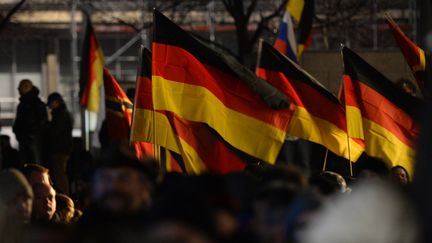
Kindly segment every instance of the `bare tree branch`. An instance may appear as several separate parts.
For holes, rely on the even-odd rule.
[[[138,28],[136,24],[132,23],[130,23],[118,17],[114,16],[113,19],[114,19],[120,24],[130,27],[136,32],[138,33],[143,28]]]
[[[245,15],[248,20],[249,20],[252,14],[255,10],[256,6],[258,2],[258,0],[252,0],[252,2],[251,3],[247,9],[246,13]]]
[[[236,13],[235,12],[235,8],[232,2],[233,1],[227,0],[222,0],[222,2],[225,7],[225,8],[230,14],[234,19],[236,17],[234,17]]]
[[[236,56],[236,54],[231,50],[220,44],[216,42],[214,42],[202,36],[197,35],[193,33],[189,33],[191,34],[196,38],[201,41],[206,43],[209,44],[213,45],[223,51],[228,53],[233,56]]]
[[[6,26],[10,21],[11,17],[15,14],[26,1],[27,0],[22,0],[16,4],[8,13],[2,20],[0,24],[0,33],[4,30]]]

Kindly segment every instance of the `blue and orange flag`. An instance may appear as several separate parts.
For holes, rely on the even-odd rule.
[[[280,90],[292,101],[290,109],[291,113],[288,129],[288,135],[298,137],[324,146],[337,155],[343,157],[352,161],[356,161],[364,150],[362,144],[354,140],[348,138],[346,120],[344,107],[335,96],[309,74],[285,56],[280,53],[269,44],[261,42],[259,61],[257,69],[257,75],[267,81]]]
[[[79,93],[80,101],[81,106],[92,112],[98,112],[100,107],[100,92],[102,87],[103,79],[104,56],[101,48],[96,38],[96,36],[89,17],[88,17],[85,29],[83,42],[82,49],[81,59],[80,74],[80,89]]]
[[[106,117],[105,115],[109,142],[128,142],[131,127],[132,117],[132,109],[133,107],[132,103],[115,79],[111,74],[107,68],[103,68],[103,73],[105,96]],[[145,157],[153,156],[153,145],[149,143],[139,142],[132,142],[132,146],[138,158],[141,159]]]
[[[279,28],[279,32],[276,40],[274,44],[275,48],[295,62],[299,61],[305,49],[310,45],[313,20],[314,16],[314,0],[289,0],[287,4],[285,12]],[[294,24],[296,24],[296,28],[294,28]]]
[[[419,131],[419,126],[418,121],[420,110],[423,105],[422,101],[406,93],[365,61],[358,55],[347,47],[343,47],[342,51],[345,71],[343,79],[343,92],[346,109],[348,130],[350,137],[363,140],[365,144],[365,151],[368,155],[380,158],[392,166],[403,166],[412,176],[414,160],[416,139]]]

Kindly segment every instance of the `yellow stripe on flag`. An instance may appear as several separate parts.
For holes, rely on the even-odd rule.
[[[403,167],[407,170],[411,177],[413,176],[413,169],[415,154],[415,150],[405,144],[401,141],[392,133],[383,127],[376,123],[372,121],[367,119],[363,119],[364,129],[369,132],[365,132],[366,152],[368,155],[380,158],[387,162],[391,163],[391,167],[399,165]]]
[[[289,0],[288,3],[288,9],[291,15],[297,23],[300,21],[305,3],[305,0]]]
[[[146,142],[155,143],[177,153],[181,153],[180,149],[177,144],[176,137],[171,128],[170,122],[165,115],[160,113],[145,109],[135,109],[134,114],[134,120],[133,125],[131,131],[131,141],[141,141]],[[157,137],[154,136],[154,131],[156,129]],[[155,127],[152,125],[155,124]]]
[[[177,136],[176,135],[171,128],[171,125],[167,117],[163,114],[145,109],[135,109],[133,130],[131,128],[131,141],[141,141],[153,143],[170,150],[178,154],[182,155],[184,165],[188,174],[200,174],[208,170],[202,160],[193,148],[182,139]],[[152,127],[154,123],[156,127]]]
[[[97,50],[97,57],[94,63],[91,64],[91,68],[88,72],[93,72],[96,76],[95,80],[88,81],[91,83],[91,84],[89,92],[87,107],[88,110],[94,112],[98,112],[100,107],[100,91],[102,87],[103,79],[103,78],[104,56],[101,49],[99,47]]]
[[[171,111],[180,117],[187,120],[206,123],[215,130],[229,143],[236,148],[265,161],[270,163],[274,163],[286,136],[286,132],[264,122],[228,108],[213,94],[205,88],[200,86],[171,81],[159,76],[152,76],[153,99],[154,109]]]
[[[179,137],[178,137],[180,144],[181,142],[182,153],[182,157],[184,161],[186,169],[189,175],[190,174],[202,174],[202,173],[207,171],[207,169],[203,161],[192,146],[191,146],[185,141]]]
[[[425,71],[426,67],[425,55],[424,51],[420,48],[418,48],[419,54],[419,60],[420,64],[412,67],[412,70],[414,73],[420,71]]]
[[[346,108],[347,125],[348,131],[348,135],[352,138],[364,139],[364,133],[363,128],[362,115],[360,109],[356,107],[347,105]]]
[[[323,119],[315,117],[308,112],[305,108],[297,106],[291,119],[288,131],[288,135],[295,136],[310,141],[320,144],[326,147],[331,151],[336,154],[352,161],[356,161],[360,156],[364,149],[357,143],[350,139],[349,148],[348,150],[348,138],[347,133],[333,124]],[[350,156],[348,155],[350,150]]]

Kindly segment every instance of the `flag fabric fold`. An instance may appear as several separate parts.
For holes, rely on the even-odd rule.
[[[106,116],[105,116],[109,142],[128,142],[131,127],[132,117],[132,111],[133,105],[118,83],[107,68],[103,68],[103,73],[105,97],[105,104]],[[139,142],[132,142],[132,145],[138,158],[142,158],[146,156],[153,156],[153,145],[149,143]]]
[[[310,75],[293,62],[278,52],[270,45],[261,41],[259,63],[256,71],[258,76],[266,80],[281,91],[288,96],[292,103],[291,109],[291,114],[288,131],[288,135],[297,137],[320,144],[324,146],[337,155],[353,161],[357,160],[363,151],[362,145],[348,138],[345,113],[343,106],[336,97]]]
[[[81,106],[92,112],[98,112],[100,107],[100,102],[101,96],[100,91],[102,87],[103,79],[104,56],[101,48],[96,38],[96,36],[89,17],[87,17],[86,27],[85,28],[83,41],[81,58],[80,75],[80,89],[79,93],[80,101]]]
[[[422,101],[411,96],[403,91],[396,85],[371,66],[353,51],[344,46],[342,50],[345,71],[343,79],[344,91],[344,99],[346,107],[347,115],[348,132],[351,137],[360,139],[364,141],[366,145],[365,150],[368,155],[381,158],[392,166],[403,166],[412,176],[415,150],[415,143],[419,129],[417,120],[419,116],[419,111],[423,105]]]

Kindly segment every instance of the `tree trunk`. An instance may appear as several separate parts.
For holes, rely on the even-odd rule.
[[[248,30],[248,23],[243,19],[241,20],[237,20],[235,24],[236,28],[237,39],[238,53],[238,57],[239,61],[243,64],[245,64],[245,59],[247,55],[247,54],[251,52],[251,47],[249,35]]]

